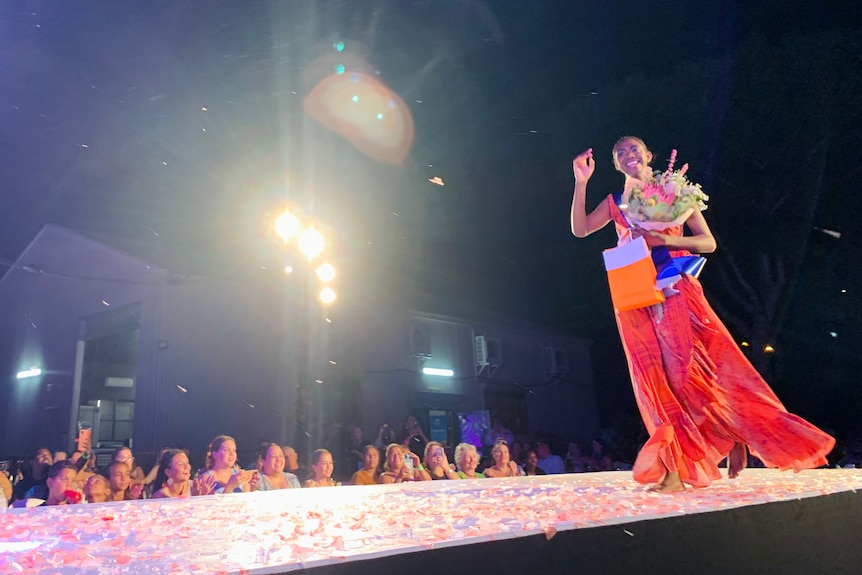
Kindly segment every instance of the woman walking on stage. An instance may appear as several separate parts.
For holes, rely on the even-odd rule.
[[[698,279],[683,273],[665,302],[626,311],[615,310],[617,325],[629,365],[635,397],[650,438],[642,448],[633,467],[634,479],[661,492],[682,491],[686,484],[701,488],[721,477],[717,463],[728,456],[728,477],[735,478],[745,466],[747,445],[768,467],[798,470],[823,466],[835,439],[796,415],[790,414],[738,348],[724,325],[707,303]],[[625,194],[606,196],[589,215],[585,207],[586,186],[595,169],[592,148],[573,159],[575,183],[571,214],[571,230],[576,237],[585,237],[613,221],[621,244],[641,236],[652,251],[667,250],[670,257],[713,252],[717,245],[699,209],[694,209],[685,221],[692,235],[684,236],[682,223],[658,232],[631,225],[621,210]],[[640,138],[624,137],[613,148],[614,167],[625,176],[625,193],[654,179],[650,165],[653,156]]]

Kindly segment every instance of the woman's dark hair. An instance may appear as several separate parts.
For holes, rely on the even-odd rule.
[[[162,452],[158,465],[158,470],[154,481],[155,489],[157,490],[163,488],[168,481],[169,477],[167,475],[166,470],[171,467],[173,459],[175,456],[181,453],[185,453],[183,450],[171,448],[173,449],[167,449]]]
[[[261,446],[257,453],[257,458],[262,461],[266,459],[268,455],[268,452],[271,447],[277,447],[283,451],[283,448],[279,444],[275,443],[264,443],[266,444],[261,444]]]
[[[71,469],[78,471],[76,465],[67,459],[65,460],[61,460],[52,464],[49,468],[47,477],[52,479],[56,479],[64,469]]]

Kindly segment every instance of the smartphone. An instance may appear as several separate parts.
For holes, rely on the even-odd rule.
[[[78,437],[76,441],[80,448],[82,442],[86,440],[91,439],[92,429],[88,428],[81,428],[78,433]]]
[[[408,468],[411,475],[412,475],[414,471],[413,464],[413,458],[409,455],[405,455],[404,458],[404,466]]]

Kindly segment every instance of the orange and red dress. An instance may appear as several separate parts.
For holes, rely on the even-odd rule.
[[[769,386],[738,348],[727,329],[705,299],[700,282],[694,277],[683,275],[673,287],[680,292],[668,297],[663,304],[627,311],[615,311],[618,328],[628,363],[636,401],[650,437],[639,453],[633,468],[635,480],[642,483],[660,483],[668,472],[678,472],[683,482],[695,487],[704,487],[721,477],[718,465],[737,442],[744,443],[767,467],[798,470],[823,466],[835,442],[832,437],[803,419],[787,411]],[[622,238],[629,230],[611,195],[609,203],[618,235]],[[662,232],[680,237],[683,231],[681,225]],[[683,251],[670,251],[673,257],[690,254]]]

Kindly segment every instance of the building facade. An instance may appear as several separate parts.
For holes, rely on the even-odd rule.
[[[451,445],[495,415],[518,434],[588,438],[598,426],[589,342],[551,330],[505,320],[488,321],[436,314],[386,302],[385,297],[331,311],[301,302],[296,290],[270,274],[238,281],[180,275],[58,226],[46,226],[0,280],[0,457],[26,456],[39,447],[71,449],[79,427],[91,427],[102,449],[130,444],[136,452],[154,454],[164,446],[187,447],[198,464],[208,441],[217,434],[234,435],[242,452],[252,451],[262,439],[293,443],[306,455],[354,422],[365,427],[368,439],[374,439],[382,422],[397,427],[408,414],[414,414],[433,437]]]

